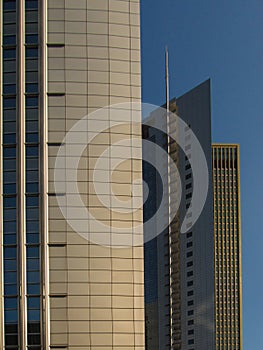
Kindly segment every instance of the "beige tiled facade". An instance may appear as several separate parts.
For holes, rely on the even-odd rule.
[[[118,103],[141,102],[140,41],[140,0],[43,0],[38,8],[39,27],[39,93],[40,137],[39,148],[41,220],[40,228],[41,244],[41,308],[40,313],[41,345],[35,349],[105,350],[144,349],[144,285],[142,208],[134,210],[135,203],[142,202],[142,185],[132,185],[133,180],[142,178],[142,163],[131,158],[141,153],[141,145],[137,141],[141,139],[140,111],[130,112],[129,124],[116,126],[96,136],[83,152],[78,167],[78,189],[84,204],[93,215],[93,219],[78,218],[78,208],[70,208],[76,211],[76,220],[81,221],[83,233],[102,235],[109,231],[117,236],[120,231],[128,228],[140,238],[141,244],[134,245],[132,236],[129,247],[117,248],[118,238],[114,247],[104,246],[83,238],[67,222],[58,205],[58,197],[66,197],[67,184],[60,183],[58,192],[54,182],[54,171],[58,152],[67,133],[79,120],[103,107]],[[93,180],[93,173],[96,162],[103,152],[112,144],[124,139],[128,142],[125,146],[116,146],[114,156],[107,155],[103,164],[112,165],[116,157],[122,161],[115,170],[109,184],[102,172]],[[18,307],[23,326],[18,322],[18,330],[25,330],[25,336],[18,336],[18,349],[31,349],[26,340],[27,309],[26,303],[21,302]],[[130,212],[120,212],[117,203],[106,206],[100,201],[111,203],[113,197],[125,202],[130,201]],[[22,0],[17,12],[21,14],[18,30],[22,36],[25,1]],[[95,127],[106,122],[96,113]],[[20,45],[20,62],[23,71],[23,41]],[[112,195],[104,193],[104,186],[112,187]],[[23,93],[20,92],[19,106],[23,108]],[[2,331],[1,346],[5,347],[4,333]],[[105,233],[101,228],[98,222],[105,223]],[[22,287],[20,298],[26,298]],[[111,117],[110,112],[107,120],[110,126]],[[87,132],[96,134],[96,128]],[[96,198],[101,187],[100,200]],[[19,276],[21,285],[26,283]],[[20,205],[21,216],[25,215]],[[21,189],[18,195],[24,196]],[[130,123],[137,122],[137,126]]]
[[[239,145],[235,144],[213,144],[213,174],[214,196],[214,220],[215,242],[215,283],[216,337],[216,350],[234,349],[242,350],[242,272],[241,259],[242,255],[241,246],[241,219],[240,196],[240,164]]]

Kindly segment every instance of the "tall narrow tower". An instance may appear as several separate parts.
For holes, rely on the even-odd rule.
[[[216,316],[216,350],[235,349],[242,350],[242,282],[241,259],[241,220],[240,197],[240,164],[239,145],[235,144],[213,144],[213,175],[214,197],[214,223],[215,245],[215,294]]]
[[[0,240],[1,289],[0,308],[0,348],[17,350],[64,349],[144,349],[143,245],[121,249],[101,246],[86,240],[75,232],[65,219],[58,206],[58,198],[66,197],[67,188],[58,194],[54,186],[54,170],[56,156],[66,134],[77,121],[102,107],[121,102],[141,102],[140,51],[140,0],[1,0],[0,69],[1,76],[0,93],[1,157],[0,168],[1,179],[0,200],[1,229]],[[84,220],[81,232],[103,235],[98,220],[114,229],[142,223],[142,212],[129,215],[116,213],[110,205],[106,208],[97,200],[93,185],[92,171],[100,152],[113,140],[124,138],[129,139],[132,134],[140,138],[142,129],[139,125],[133,129],[129,126],[106,132],[94,140],[94,144],[83,151],[78,177],[78,186],[81,197],[97,220]],[[126,149],[126,163],[121,165],[114,181],[114,195],[131,198],[131,182],[136,177],[141,177],[141,162],[131,161],[134,147],[131,142]],[[106,176],[94,179],[102,186],[108,181]],[[131,112],[130,121],[141,122],[137,112],[136,119]],[[142,191],[138,189],[137,198],[142,199]],[[142,152],[137,144],[135,152]],[[107,116],[110,123],[111,114]]]

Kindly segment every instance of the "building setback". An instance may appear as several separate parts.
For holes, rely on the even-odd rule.
[[[216,350],[233,349],[242,350],[242,290],[241,241],[241,219],[240,196],[240,156],[239,145],[235,144],[213,144],[213,174],[214,196],[214,221],[215,243],[215,287],[216,333]]]
[[[1,60],[0,113],[1,135],[1,196],[0,201],[1,223],[1,238],[0,269],[1,273],[0,334],[0,349],[26,350],[51,349],[144,349],[144,292],[143,245],[121,249],[101,246],[84,239],[69,226],[58,207],[57,196],[63,197],[65,193],[56,193],[54,185],[54,167],[56,156],[65,135],[76,122],[86,115],[102,107],[121,102],[141,102],[140,51],[140,0],[1,0]],[[98,220],[104,220],[113,228],[142,222],[142,212],[125,217],[112,214],[96,201],[92,188],[92,172],[95,160],[98,156],[98,145],[105,145],[115,136],[129,138],[131,131],[128,126],[101,135],[84,153],[80,163],[79,184],[80,194]],[[134,174],[141,177],[141,162],[134,162],[132,167],[127,163],[123,168],[120,183],[115,190],[115,195],[130,196],[130,181]],[[98,232],[97,220],[89,220],[83,227],[83,232]],[[141,136],[141,128],[133,128],[133,135]],[[127,148],[127,158],[132,155],[133,145]]]

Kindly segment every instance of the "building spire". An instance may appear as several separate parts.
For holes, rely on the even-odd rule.
[[[167,114],[168,114],[170,110],[169,101],[170,101],[169,94],[169,57],[168,48],[166,45],[165,58],[165,66],[166,74],[165,72],[166,89],[166,104]]]

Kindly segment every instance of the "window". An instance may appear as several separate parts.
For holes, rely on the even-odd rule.
[[[187,284],[188,287],[193,286],[193,281],[188,281]]]
[[[194,291],[192,290],[190,291],[188,291],[187,296],[193,296],[194,295]]]
[[[193,242],[188,242],[187,244],[187,248],[189,248],[193,246]]]
[[[190,345],[194,344],[194,339],[190,339],[189,341],[188,339],[188,344]]]
[[[193,252],[191,251],[187,253],[187,258],[188,258],[193,256]]]
[[[190,330],[188,330],[188,335],[193,335],[194,334],[194,330],[192,329]]]
[[[189,261],[188,263],[187,261],[187,267],[189,267],[193,266],[193,261]]]
[[[189,320],[188,323],[188,325],[193,325],[194,324],[194,320]]]
[[[186,196],[186,199],[188,199],[192,198],[192,193],[188,193]]]
[[[189,271],[188,273],[187,271],[187,277],[189,277],[193,276],[193,271]]]
[[[187,238],[191,238],[193,234],[192,232],[188,232],[187,234]]]
[[[194,310],[189,310],[188,312],[188,316],[192,316],[194,314]]]
[[[193,306],[194,305],[194,301],[193,300],[189,300],[191,301],[188,301],[187,305],[189,306]]]

